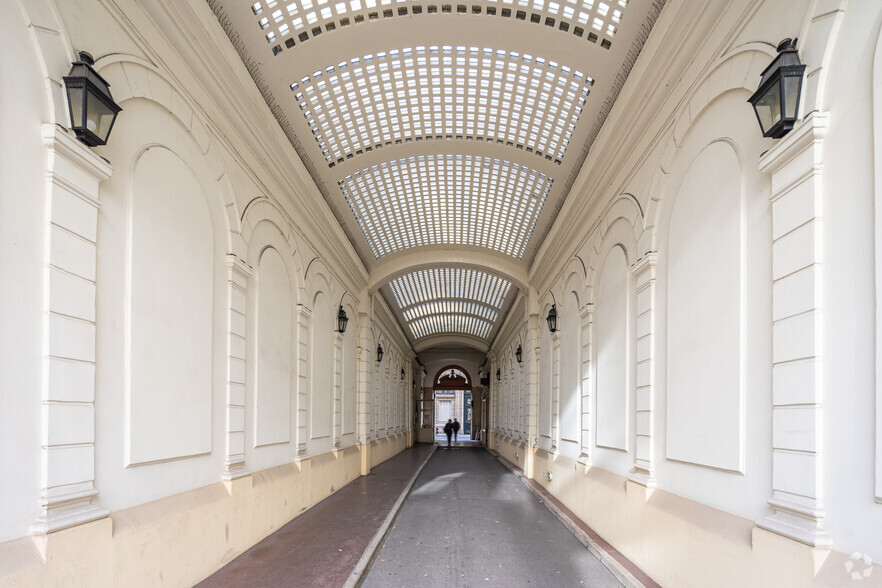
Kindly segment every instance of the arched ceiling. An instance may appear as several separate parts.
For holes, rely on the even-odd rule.
[[[267,102],[372,276],[371,284],[384,296],[416,348],[458,337],[471,346],[492,341],[568,193],[665,0],[475,0],[467,4],[428,0],[208,0]],[[486,260],[463,268],[463,259]]]

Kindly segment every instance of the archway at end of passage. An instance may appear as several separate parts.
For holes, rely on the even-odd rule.
[[[433,381],[434,413],[434,420],[436,441],[446,443],[446,436],[444,432],[444,426],[450,421],[456,421],[461,425],[457,437],[465,439],[473,438],[472,432],[473,426],[472,389],[473,381],[466,369],[458,365],[448,365],[438,371]]]

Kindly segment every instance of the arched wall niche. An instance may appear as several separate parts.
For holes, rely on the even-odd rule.
[[[294,455],[291,443],[295,438],[299,398],[296,389],[299,377],[297,347],[297,307],[301,291],[298,258],[289,235],[276,222],[280,218],[269,215],[248,224],[247,253],[246,263],[254,271],[248,279],[246,290],[246,379],[245,383],[246,437],[245,460],[252,468],[263,469],[289,462]],[[270,258],[276,261],[275,270],[268,277],[266,262]],[[271,371],[273,381],[267,382],[266,369]],[[245,211],[246,217],[254,214],[254,208]],[[272,372],[273,370],[285,370],[285,374]]]
[[[292,278],[286,266],[283,252],[270,245],[263,248],[257,265],[256,278],[256,305],[254,319],[257,335],[253,338],[255,349],[253,367],[252,405],[253,423],[253,445],[257,447],[291,442],[292,432],[292,387],[295,377],[293,370],[293,322],[294,312]]]
[[[225,419],[212,416],[225,414],[225,328],[228,303],[225,260],[233,245],[231,226],[238,232],[238,221],[228,213],[235,205],[220,161],[209,137],[200,137],[193,126],[172,113],[170,95],[155,94],[148,88],[126,91],[118,80],[113,93],[129,117],[125,125],[115,126],[113,140],[101,149],[104,156],[116,163],[113,176],[100,184],[102,206],[98,221],[97,263],[98,267],[96,333],[96,429],[96,476],[105,481],[107,490],[102,490],[102,502],[112,509],[124,508],[211,483],[217,477],[212,466],[213,456],[224,449],[210,440],[225,438]],[[200,384],[191,383],[188,393],[164,399],[151,392],[149,404],[164,412],[138,410],[137,382],[143,369],[137,365],[146,355],[134,348],[146,343],[155,351],[172,349],[162,341],[167,337],[184,342],[192,335],[200,338],[189,346],[208,355],[196,362],[209,371]],[[180,338],[171,331],[142,338],[147,321],[137,317],[145,307],[139,299],[147,291],[137,284],[146,277],[150,283],[161,287],[150,303],[181,310],[187,306],[183,297],[161,303],[176,288],[184,288],[204,270],[208,272],[208,302],[203,302],[176,326],[193,332]],[[180,242],[173,254],[165,251],[175,240],[167,228],[180,220],[183,203],[201,197],[212,233],[205,238],[211,253],[198,269],[174,278],[174,268],[203,248],[203,243]],[[120,77],[124,64],[128,64],[135,79],[148,71],[143,64],[125,61],[121,55],[119,61],[108,66],[110,74]],[[146,179],[139,179],[149,162],[159,158],[163,161]],[[145,201],[138,196],[144,188],[153,189],[170,184]],[[159,206],[152,221],[145,224],[144,206]],[[149,252],[138,253],[144,238],[152,235]],[[124,444],[102,444],[99,439],[124,439]],[[156,73],[152,79],[161,86],[162,75]],[[163,200],[169,193],[177,196],[175,201]],[[153,429],[164,431],[157,437],[148,433]],[[117,388],[126,391],[121,395],[108,393]],[[244,246],[239,249],[240,260],[245,258]],[[187,423],[175,424],[178,418],[188,418]],[[176,475],[186,466],[188,476]],[[199,326],[189,323],[202,316]],[[136,488],[131,492],[122,492],[122,488]]]
[[[174,81],[164,72],[143,59],[130,55],[114,54],[98,59],[95,64],[96,70],[111,84],[115,101],[126,109],[126,102],[137,99],[143,99],[163,107],[165,115],[174,117],[198,147],[199,154],[207,166],[207,177],[213,184],[206,193],[219,195],[226,218],[227,231],[225,236],[226,250],[244,259],[245,253],[242,241],[232,237],[241,233],[239,206],[236,200],[217,144],[207,126],[189,100]],[[115,127],[114,141],[103,149],[109,153],[113,153],[121,128],[118,123]]]
[[[204,454],[211,451],[212,408],[213,309],[223,303],[215,297],[217,260],[224,250],[216,237],[219,227],[213,226],[210,202],[192,169],[176,152],[163,146],[149,145],[136,153],[131,169],[128,214],[126,308],[127,371],[124,389],[127,411],[125,444],[127,465],[131,466]],[[167,430],[175,431],[176,435],[162,435]]]
[[[254,199],[246,205],[243,211],[240,223],[241,229],[240,235],[247,252],[244,258],[249,266],[255,267],[255,254],[267,241],[267,235],[266,231],[269,227],[277,233],[279,239],[285,243],[286,261],[289,265],[290,274],[295,280],[293,293],[296,304],[302,304],[308,296],[304,288],[304,270],[301,254],[301,248],[290,225],[277,205],[269,199],[264,197]]]
[[[707,95],[677,121],[670,138],[651,214],[654,247],[658,252],[655,308],[655,447],[661,459],[656,471],[660,487],[749,518],[764,516],[771,477],[772,288],[770,183],[754,163],[770,145],[758,131],[752,109],[740,108],[753,91],[753,82],[771,57],[753,44],[723,61],[731,67],[713,70]],[[751,435],[744,433],[749,422]]]
[[[633,288],[626,249],[618,243],[603,248],[602,262],[596,275],[595,293],[594,334],[594,421],[595,463],[622,473],[630,465],[619,455],[610,455],[605,452],[612,451],[627,453],[632,449],[633,426],[635,403],[632,348],[634,340],[632,310],[634,303]]]
[[[334,315],[330,308],[331,302],[328,294],[329,284],[319,273],[310,280],[311,292],[310,302],[312,307],[310,358],[312,367],[309,405],[310,441],[314,446],[310,453],[318,454],[330,450],[330,443],[333,432],[334,362],[328,360],[334,356]]]
[[[675,116],[666,140],[661,141],[662,146],[657,158],[658,165],[651,184],[650,196],[645,207],[644,229],[649,231],[648,250],[658,251],[658,225],[660,221],[661,205],[665,198],[670,196],[670,177],[678,152],[683,145],[687,134],[707,109],[728,92],[740,91],[749,97],[756,89],[762,72],[776,55],[775,47],[767,43],[751,42],[738,47],[721,57],[717,64],[710,68],[710,73],[695,87],[679,112]]]

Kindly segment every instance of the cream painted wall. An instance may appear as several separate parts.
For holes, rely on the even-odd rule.
[[[36,499],[40,491],[40,394],[44,220],[45,210],[45,153],[36,127],[49,116],[39,60],[21,14],[15,6],[0,22],[0,48],[8,55],[17,55],[16,67],[0,67],[0,81],[4,88],[19,88],[15,91],[0,91],[0,120],[7,131],[0,140],[0,159],[3,169],[0,173],[0,245],[5,252],[0,283],[0,370],[7,375],[0,386],[0,445],[0,471],[4,472],[0,492],[0,542],[25,535],[39,512]]]
[[[877,562],[882,562],[882,505],[873,490],[873,465],[882,462],[882,454],[874,448],[873,439],[882,436],[882,421],[873,422],[872,405],[879,411],[882,404],[881,382],[873,367],[873,354],[882,344],[874,335],[872,317],[880,315],[874,296],[873,242],[878,244],[882,237],[873,225],[874,194],[880,175],[878,146],[874,148],[871,122],[882,117],[878,109],[874,113],[871,86],[881,83],[873,74],[873,55],[878,49],[882,10],[876,3],[861,2],[848,5],[830,57],[824,106],[835,124],[825,141],[823,192],[824,228],[823,260],[826,277],[823,288],[825,357],[824,372],[825,406],[823,442],[828,458],[825,503],[827,522],[836,549],[848,553],[857,551],[868,554]]]
[[[593,361],[597,363],[611,318],[604,302],[604,241],[616,221],[632,225],[634,247],[624,243],[633,272],[645,255],[654,256],[650,302],[639,302],[635,361],[648,357],[637,370],[636,428],[649,431],[654,457],[652,483],[680,501],[673,519],[700,527],[719,513],[718,527],[707,527],[720,540],[741,520],[748,528],[774,512],[767,501],[790,479],[812,476],[773,459],[773,448],[806,447],[793,453],[816,456],[821,483],[821,525],[831,534],[834,552],[817,549],[819,585],[840,585],[848,580],[843,562],[854,552],[882,562],[882,505],[875,498],[879,419],[873,409],[881,396],[876,376],[875,263],[874,192],[878,192],[878,149],[880,112],[874,112],[874,60],[882,22],[882,8],[869,3],[831,3],[824,11],[807,3],[785,9],[778,2],[736,3],[696,42],[701,48],[673,84],[669,100],[656,103],[655,121],[648,123],[656,138],[640,137],[638,156],[615,163],[623,166],[608,187],[601,181],[587,182],[564,210],[565,226],[546,243],[539,259],[554,266],[535,269],[531,277],[542,276],[537,292],[564,290],[574,255],[600,278],[585,289]],[[772,56],[767,49],[784,37],[800,37],[800,53],[810,65],[807,81],[807,109],[830,113],[829,131],[823,139],[820,240],[790,246],[775,223],[807,222],[791,220],[790,200],[772,203],[772,173],[758,169],[761,155],[780,143],[759,137],[755,117],[745,102]],[[604,459],[603,448],[591,447],[589,480],[576,474],[563,448],[544,454],[551,445],[540,439],[535,459],[514,458],[519,446],[496,426],[498,451],[521,466],[588,521],[601,512],[613,511],[609,536],[620,534],[618,548],[641,545],[647,571],[677,585],[703,585],[696,577],[670,570],[648,553],[666,551],[651,528],[653,516],[636,512],[637,501],[617,509],[605,498],[587,508],[599,488],[616,484],[607,474],[635,475]],[[782,349],[805,348],[805,336],[776,326],[800,308],[809,316],[820,307],[819,352],[823,366],[817,386],[822,415],[818,425],[804,419],[772,367]],[[640,99],[619,101],[586,166],[612,164],[605,152],[621,153],[624,134],[605,131],[641,117],[650,99],[639,84],[659,73],[646,49],[622,95],[634,88]],[[545,434],[554,357],[544,320],[548,307],[539,306],[538,431]],[[822,279],[813,284],[781,278],[780,269],[814,252],[822,259]],[[781,561],[784,543],[773,545],[755,529],[751,557],[772,557],[791,580],[812,570],[806,559],[798,572]],[[588,371],[593,403],[602,402],[601,363]],[[562,370],[585,352],[562,344],[559,359]],[[492,345],[494,354],[515,344],[514,327]],[[705,547],[687,542],[678,545],[701,560]],[[626,193],[637,203],[630,211],[616,203]],[[799,188],[801,178],[776,178]],[[524,312],[518,324],[528,328],[531,317]],[[609,420],[596,413],[591,427]],[[544,480],[545,470],[554,472],[554,481]],[[726,564],[714,561],[717,576]],[[787,183],[774,188],[788,194]],[[719,547],[706,552],[713,559]]]
[[[560,223],[579,222],[579,228],[552,234],[524,307],[493,345],[494,363],[505,367],[505,384],[491,383],[492,423],[500,450],[537,478],[554,471],[549,489],[651,574],[676,585],[699,585],[732,569],[731,581],[756,581],[758,569],[777,579],[811,577],[813,557],[842,570],[842,556],[858,551],[882,562],[882,505],[875,500],[878,383],[875,378],[874,193],[878,172],[873,151],[873,55],[882,22],[882,8],[870,2],[829,3],[830,12],[798,14],[810,3],[710,2],[699,11],[706,29],[678,28],[677,10],[698,10],[696,2],[669,4],[585,165],[618,170],[595,185],[579,180]],[[115,538],[102,522],[77,528],[98,547],[131,541],[119,561],[140,561],[131,545],[146,541],[172,502],[179,515],[192,496],[212,496],[205,521],[226,517],[247,529],[231,549],[241,551],[299,510],[280,506],[289,490],[304,508],[359,474],[357,451],[370,451],[364,462],[375,465],[406,446],[408,380],[399,380],[408,341],[360,297],[368,276],[346,271],[349,251],[340,233],[314,243],[291,211],[294,199],[322,198],[266,179],[267,158],[230,117],[136,2],[98,3],[77,0],[57,3],[74,47],[90,47],[125,109],[109,146],[94,150],[113,164],[113,176],[100,184],[96,278],[94,477],[97,500],[126,531]],[[0,145],[0,241],[6,249],[0,292],[0,370],[8,376],[0,388],[0,447],[0,469],[0,551],[17,553],[8,542],[26,536],[39,511],[46,155],[37,130],[51,118],[37,55],[19,9],[0,23],[0,46],[17,59],[0,71],[0,81],[18,91],[0,93],[0,117],[7,131]],[[761,139],[746,101],[779,38],[798,35],[809,72],[810,109],[829,113],[830,127],[823,141],[821,240],[803,249],[820,254],[823,274],[816,290],[774,286],[772,179],[756,162],[779,142]],[[775,479],[799,475],[772,462],[784,423],[773,421],[776,306],[804,304],[809,291],[821,309],[820,470],[824,525],[833,539],[832,555],[761,530],[750,522],[768,516]],[[617,245],[627,253],[627,272],[657,254],[651,297],[623,311],[635,328],[626,333],[637,394],[624,420],[652,446],[655,494],[625,479],[636,454],[620,452],[614,462],[592,443],[553,448],[555,424],[564,439],[577,429],[594,438],[599,409],[589,419],[571,406],[572,366],[582,366],[583,411],[601,401],[601,343],[609,340],[606,296],[621,296],[623,280],[636,289],[635,276],[621,271],[613,284],[604,263]],[[262,348],[260,333],[260,255],[269,245],[279,254],[290,284],[275,279],[268,301],[291,300],[290,397],[275,396],[283,410],[263,423],[278,433],[289,415],[293,441],[261,445],[257,424]],[[169,365],[166,328],[137,343],[136,327],[148,328],[137,280],[148,282],[159,310],[181,311],[165,297],[178,286],[195,296],[178,342],[192,341],[202,370],[180,395],[163,386],[150,395],[147,364]],[[251,268],[244,319],[231,310],[226,258],[233,254]],[[244,475],[231,481],[234,499],[220,497],[230,441],[240,422],[245,434]],[[338,404],[333,319],[344,289],[352,294],[350,329],[342,339],[342,390]],[[203,211],[190,214],[196,233],[159,238],[182,199]],[[558,356],[543,320],[552,301],[536,294],[555,291],[565,320]],[[226,500],[249,506],[252,486],[275,497],[257,524],[241,510],[230,516]],[[577,279],[578,305],[564,296],[574,255],[588,274]],[[339,419],[347,454],[339,470],[329,465]],[[232,343],[242,321],[246,342],[241,383]],[[217,565],[232,547],[213,543],[203,569]],[[150,410],[131,412],[132,384],[139,385]],[[275,156],[299,170],[295,152],[283,141]],[[39,558],[29,551],[27,580],[39,581]],[[168,272],[189,259],[200,274]],[[683,329],[683,315],[700,309],[694,329]],[[696,232],[713,215],[721,215],[709,235]],[[721,380],[719,397],[701,394],[714,380]],[[510,360],[517,343],[523,343],[524,365]],[[199,427],[185,430],[176,417],[193,416]],[[281,386],[286,359],[272,355]],[[253,89],[242,66],[231,79]],[[137,198],[148,195],[157,209],[147,214]],[[372,356],[379,341],[388,355],[379,365]],[[127,467],[127,443],[138,460],[151,462]],[[660,38],[689,56],[669,56]],[[675,264],[691,260],[697,269],[682,272]],[[584,326],[574,344],[571,320]],[[480,361],[463,364],[476,379]],[[150,562],[169,557],[159,545]],[[66,554],[80,553],[83,544],[64,547]],[[243,102],[261,104],[255,90]],[[281,328],[266,345],[287,337]]]
[[[17,4],[0,26],[0,46],[19,58],[0,73],[5,84],[21,90],[0,95],[4,126],[13,133],[0,143],[0,241],[6,249],[0,286],[1,364],[7,376],[0,390],[0,466],[4,470],[0,504],[0,581],[48,582],[55,572],[43,565],[37,544],[27,536],[40,515],[42,427],[55,444],[82,437],[81,462],[52,465],[45,477],[50,493],[57,476],[73,469],[95,479],[81,484],[98,490],[90,502],[112,512],[115,540],[106,521],[86,524],[65,535],[77,540],[46,539],[54,562],[71,555],[84,562],[113,542],[120,562],[132,545],[151,545],[134,557],[146,565],[161,566],[171,552],[194,565],[170,565],[167,578],[192,583],[300,512],[360,475],[364,463],[374,466],[407,446],[406,388],[397,371],[382,383],[393,416],[383,434],[356,435],[367,419],[358,387],[359,362],[365,360],[356,346],[365,273],[346,271],[354,254],[340,231],[328,231],[317,245],[289,213],[293,196],[321,203],[319,193],[289,195],[269,181],[256,182],[270,158],[248,149],[236,125],[219,106],[204,100],[203,89],[179,59],[150,61],[159,52],[169,51],[152,28],[154,24],[134,5],[66,1],[60,13],[71,29],[51,34],[56,3],[40,0],[27,6],[40,20],[38,29],[29,29]],[[83,351],[95,357],[94,413],[90,396],[78,421],[58,421],[41,418],[45,255],[47,210],[46,151],[39,131],[57,109],[46,104],[49,86],[39,72],[46,56],[69,40],[76,47],[90,47],[124,110],[109,145],[93,150],[113,164],[113,174],[97,188],[97,242],[91,263],[95,292],[74,302],[94,309],[94,348]],[[172,532],[160,522],[181,515],[195,494],[207,499],[209,518],[226,519],[233,544],[210,547],[198,539],[203,532],[185,525]],[[218,496],[221,479],[238,486],[260,486],[271,495],[267,513],[248,512],[248,499],[236,506]],[[88,265],[90,257],[80,252],[82,237],[53,227],[53,258],[74,258]],[[327,435],[302,451],[296,446],[299,427],[313,424],[310,394]],[[334,317],[343,291],[351,325],[335,350]],[[397,366],[405,365],[406,338],[393,329],[383,335]],[[105,563],[80,564],[100,584],[115,576]],[[67,73],[73,51],[50,62],[54,81]],[[303,484],[284,485],[280,468],[297,468]],[[236,259],[244,276],[241,289],[232,286],[231,259]],[[228,461],[237,450],[245,457],[243,467],[232,473]],[[300,165],[292,148],[272,154]],[[183,545],[170,540],[170,535],[186,528]],[[73,141],[90,162],[94,152]],[[377,312],[365,318],[369,330]],[[102,27],[82,25],[95,18]],[[317,251],[339,253],[319,258]]]

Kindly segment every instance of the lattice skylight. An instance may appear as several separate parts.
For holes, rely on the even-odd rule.
[[[516,52],[464,46],[420,46],[357,57],[312,73],[291,84],[295,99],[326,161],[331,167],[361,153],[412,140],[464,138],[507,145],[533,153],[559,164],[564,156],[594,80],[580,71],[545,58]]]
[[[504,160],[468,155],[436,155],[411,157],[377,165],[346,177],[338,183],[361,227],[367,241],[376,258],[407,248],[439,244],[471,245],[487,248],[521,259],[553,182],[552,178],[529,168]]]
[[[510,288],[510,281],[481,271],[462,268],[431,268],[410,273],[395,279],[390,284],[393,295],[415,337],[420,338],[435,334],[452,333],[461,333],[487,339],[498,316],[503,302]]]
[[[629,0],[474,0],[468,4],[444,2],[436,3],[431,0],[294,0],[290,2],[274,0],[261,0],[251,3],[251,9],[273,54],[277,55],[323,33],[363,22],[400,16],[445,13],[496,16],[525,21],[568,32],[609,49]]]

